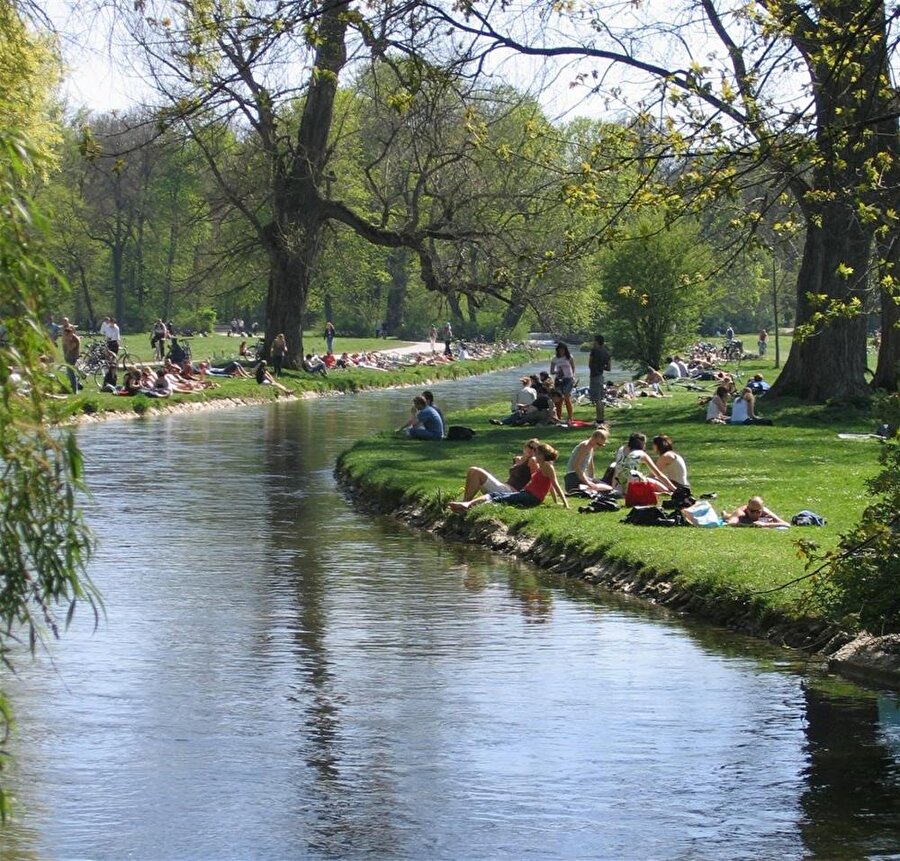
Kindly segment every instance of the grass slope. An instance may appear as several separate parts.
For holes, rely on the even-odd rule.
[[[804,594],[803,584],[769,594],[759,594],[804,573],[795,545],[798,538],[814,538],[829,547],[837,542],[838,534],[857,521],[867,496],[864,483],[877,469],[878,442],[837,439],[837,433],[871,431],[871,420],[864,408],[809,406],[795,402],[758,403],[759,412],[775,420],[775,427],[707,425],[696,394],[673,388],[670,399],[639,399],[631,410],[607,411],[613,429],[607,458],[597,453],[598,474],[631,432],[670,435],[687,462],[691,483],[697,493],[717,491],[716,510],[732,509],[757,493],[785,519],[807,507],[827,517],[825,529],[760,530],[756,529],[653,529],[622,524],[617,513],[580,515],[576,499],[570,512],[547,501],[537,509],[523,510],[497,505],[478,507],[462,516],[470,518],[493,518],[573,552],[604,556],[632,567],[645,567],[679,577],[682,585],[702,594],[729,595],[787,615],[798,614],[797,602]],[[365,486],[416,499],[436,509],[461,494],[466,468],[474,463],[504,478],[512,457],[531,434],[529,430],[491,426],[487,417],[505,412],[500,404],[449,417],[454,424],[468,424],[478,430],[474,441],[466,443],[424,443],[383,436],[360,441],[341,457],[340,469]],[[570,451],[589,431],[546,427],[537,434],[561,451],[557,470],[561,480]],[[771,362],[749,362],[744,373],[763,369],[771,379]],[[576,418],[591,419],[591,407],[576,408]]]

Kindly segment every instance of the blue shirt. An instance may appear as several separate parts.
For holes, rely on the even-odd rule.
[[[417,413],[417,419],[425,429],[436,439],[442,439],[444,430],[442,421],[440,415],[434,407],[427,406]]]

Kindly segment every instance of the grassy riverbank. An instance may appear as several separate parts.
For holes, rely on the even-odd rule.
[[[696,394],[677,390],[667,399],[639,399],[632,409],[608,412],[613,435],[605,454],[597,454],[598,474],[631,432],[668,433],[688,463],[690,479],[696,493],[717,492],[716,510],[732,509],[754,494],[763,495],[767,505],[787,519],[801,509],[812,509],[828,519],[825,529],[758,530],[754,529],[658,529],[621,524],[622,514],[578,514],[576,498],[569,512],[546,501],[539,509],[524,510],[498,505],[480,506],[462,515],[446,513],[446,501],[460,497],[466,468],[474,463],[504,478],[511,459],[531,430],[491,426],[487,418],[504,412],[503,404],[448,417],[453,424],[466,424],[478,429],[474,441],[466,443],[421,443],[385,436],[360,441],[340,458],[339,470],[360,496],[380,501],[382,510],[415,503],[427,520],[448,531],[489,535],[491,523],[553,549],[553,553],[595,564],[599,560],[674,582],[683,593],[729,601],[761,617],[769,614],[788,619],[811,615],[803,602],[805,585],[767,592],[804,573],[795,543],[801,536],[834,546],[839,533],[857,521],[866,500],[865,480],[875,472],[878,443],[873,440],[840,440],[837,433],[871,431],[871,421],[865,408],[811,406],[794,402],[759,403],[759,411],[776,422],[775,427],[706,425]],[[544,427],[537,434],[560,450],[559,474],[561,478],[570,450],[590,431]],[[590,419],[590,407],[577,408],[576,417]]]
[[[333,370],[325,377],[298,371],[285,371],[279,381],[299,397],[352,393],[368,389],[408,386],[425,386],[431,381],[459,379],[517,366],[531,360],[531,354],[525,350],[501,354],[487,359],[463,361],[445,365],[425,365],[404,367],[391,371],[365,369]],[[215,377],[216,388],[188,394],[174,394],[168,398],[126,397],[99,392],[89,384],[80,393],[49,402],[47,411],[55,422],[72,420],[84,415],[151,413],[184,405],[229,401],[265,402],[287,397],[273,386],[260,386],[251,378]]]

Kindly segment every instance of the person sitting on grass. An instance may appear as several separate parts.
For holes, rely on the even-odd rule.
[[[732,404],[732,412],[729,422],[730,424],[753,425],[773,425],[772,420],[763,418],[755,414],[755,398],[750,388],[746,386]]]
[[[254,374],[257,384],[262,385],[270,385],[283,392],[291,395],[292,391],[276,381],[268,369],[266,360],[260,360],[255,370]]]
[[[527,406],[519,408],[514,412],[502,419],[490,418],[490,423],[495,425],[516,426],[547,424],[557,424],[558,420],[555,413],[554,402],[549,393],[542,389],[533,402]]]
[[[728,394],[728,390],[723,384],[716,388],[715,395],[707,402],[706,421],[709,423],[724,424],[728,422],[728,408],[726,400]]]
[[[745,526],[765,528],[780,527],[788,527],[789,524],[765,506],[761,496],[754,496],[749,499],[747,504],[730,513],[722,512],[726,525],[739,527]]]
[[[541,441],[533,437],[523,444],[522,453],[514,458],[506,482],[501,481],[486,470],[476,466],[469,467],[466,476],[463,497],[463,502],[467,502],[473,499],[480,493],[486,494],[498,492],[507,493],[522,490],[530,480],[531,476],[529,462],[534,456]]]
[[[559,484],[553,464],[558,458],[558,451],[546,443],[539,443],[529,463],[531,474],[530,480],[521,491],[503,492],[495,492],[466,501],[454,501],[449,504],[450,510],[459,512],[465,511],[474,506],[492,502],[523,507],[533,507],[541,504],[549,492],[554,501],[558,502],[568,509],[569,504]]]
[[[681,455],[674,450],[674,445],[670,437],[666,435],[658,435],[653,438],[652,442],[654,449],[657,454],[656,467],[677,487],[690,488],[688,479],[686,463]]]
[[[315,374],[319,374],[324,377],[327,377],[327,369],[325,364],[321,358],[310,353],[307,353],[302,363],[303,370],[309,373]]]
[[[675,489],[675,485],[657,466],[645,450],[646,436],[642,433],[632,433],[629,437],[627,443],[618,450],[614,470],[614,485],[627,495],[628,485],[633,482],[648,484],[654,493],[672,493]]]
[[[601,492],[608,492],[612,490],[612,486],[596,480],[594,476],[594,455],[596,450],[605,446],[609,438],[609,433],[604,427],[596,430],[586,439],[573,448],[567,466],[567,471],[564,477],[564,485],[566,493],[573,493],[579,490],[584,486],[587,490]]]
[[[169,397],[172,391],[171,384],[164,368],[159,368],[156,373],[157,375],[151,390],[148,394],[158,398]]]
[[[403,429],[407,437],[412,439],[429,440],[441,440],[444,435],[444,429],[440,415],[435,408],[429,405],[423,396],[418,395],[413,398],[413,405],[415,413],[415,425],[408,425]]]

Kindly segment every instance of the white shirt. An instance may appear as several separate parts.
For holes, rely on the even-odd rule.
[[[527,406],[533,403],[537,396],[535,389],[529,385],[525,385],[518,393],[516,399],[516,405]]]
[[[104,336],[108,340],[112,339],[109,333],[110,329],[110,325],[108,321],[104,320],[100,327],[100,334]]]
[[[730,423],[743,423],[749,418],[748,409],[748,402],[742,397],[740,397],[734,401],[732,407],[732,414],[730,419]]]
[[[108,341],[114,341],[118,342],[120,339],[120,328],[117,323],[112,323],[107,326],[105,334]]]
[[[673,379],[677,379],[682,376],[681,371],[678,365],[673,361],[667,367],[663,374],[664,377]]]

